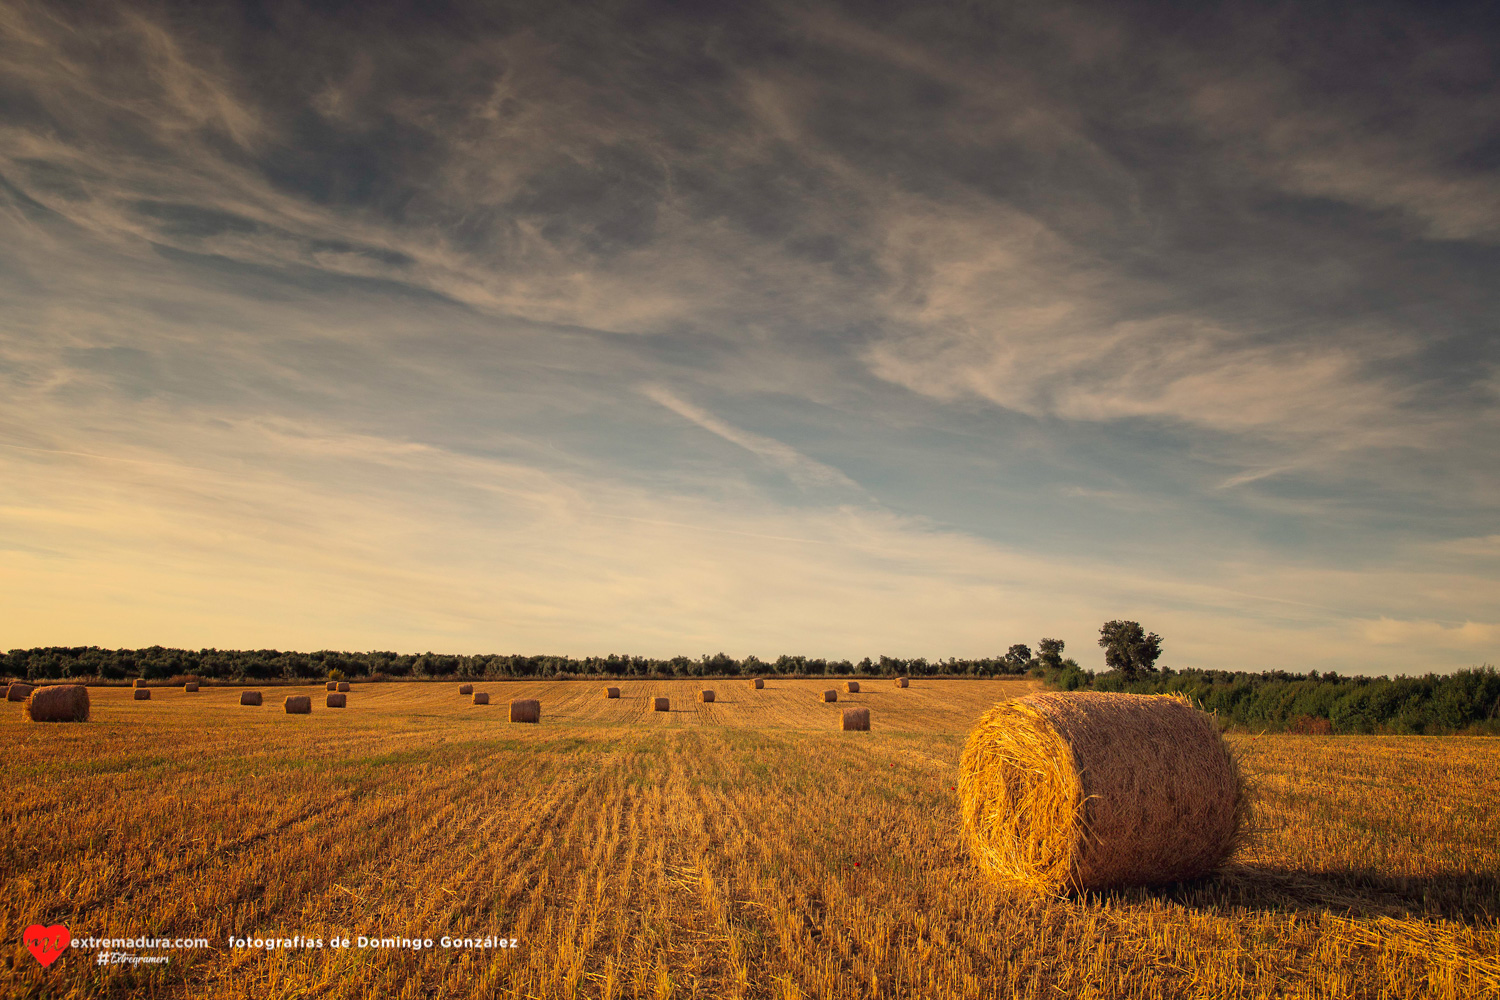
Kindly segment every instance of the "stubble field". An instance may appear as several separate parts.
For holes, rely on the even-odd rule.
[[[318,997],[1500,997],[1500,741],[1475,738],[1231,736],[1257,792],[1255,841],[1232,872],[1188,886],[1064,899],[1017,899],[994,886],[971,864],[958,839],[957,764],[965,733],[985,707],[1032,689],[1027,681],[870,681],[832,706],[816,700],[831,682],[770,679],[762,692],[745,681],[621,681],[622,699],[604,700],[601,681],[478,682],[496,703],[475,707],[449,683],[355,684],[346,710],[323,709],[322,688],[266,688],[263,708],[240,707],[239,688],[155,689],[149,702],[135,702],[126,688],[92,688],[93,721],[84,725],[27,724],[12,703],[0,721],[0,930],[6,943],[0,975],[7,997]],[[166,965],[102,966],[76,948],[44,970],[21,945],[24,928],[61,923],[79,937],[208,937],[212,947],[169,952]],[[516,938],[515,949],[229,949],[228,937]],[[850,703],[872,709],[872,733],[838,732],[838,708]],[[510,697],[540,698],[540,726],[507,724]],[[287,693],[312,693],[312,716],[286,716],[279,701]],[[672,712],[651,713],[649,697],[670,695]],[[717,691],[713,705],[693,700],[703,686]]]

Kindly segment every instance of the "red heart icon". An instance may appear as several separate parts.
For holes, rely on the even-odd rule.
[[[71,942],[71,935],[67,928],[61,924],[48,927],[37,924],[27,928],[24,935],[24,942],[26,946],[43,967],[48,966],[53,962],[67,949]]]

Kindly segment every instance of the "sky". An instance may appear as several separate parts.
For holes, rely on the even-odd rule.
[[[652,655],[982,657],[1057,636],[1085,668],[1103,669],[1099,624],[1124,617],[1163,635],[1166,666],[1422,674],[1500,661],[1500,14],[1484,4],[793,3],[52,3],[0,0],[0,646],[73,645]]]

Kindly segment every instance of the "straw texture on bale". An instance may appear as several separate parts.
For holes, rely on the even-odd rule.
[[[823,692],[822,697],[822,702],[829,703],[837,702],[838,694],[836,690],[828,690]]]
[[[150,690],[145,688],[135,688],[133,692],[133,698],[138,701],[143,700],[150,700],[151,694]]]
[[[669,698],[665,697],[655,697],[653,708],[655,712],[665,712],[670,711],[670,705]]]
[[[184,692],[191,693],[198,692],[200,688],[199,682],[189,682],[184,685]]]
[[[140,688],[145,687],[146,681],[142,678],[136,678],[132,683],[132,688]]]
[[[904,676],[896,678],[895,685],[900,688],[907,688],[909,685],[909,678]]]
[[[764,680],[761,678],[755,678],[753,682],[754,687],[757,691],[764,688]]]
[[[306,695],[287,696],[284,702],[284,709],[287,714],[310,714],[312,710],[311,697]]]
[[[705,689],[699,692],[699,700],[703,703],[713,703],[715,700],[715,693],[713,690]]]
[[[7,702],[24,702],[34,689],[34,686],[23,682],[12,682],[7,686],[6,695]]]
[[[458,693],[461,695],[473,695],[473,684],[461,684],[458,689]]]
[[[605,687],[605,699],[616,699],[620,698],[620,689],[616,687]]]
[[[976,862],[1006,884],[1034,892],[1051,893],[1177,882],[1205,874],[1221,866],[1238,846],[1246,820],[1246,797],[1238,765],[1212,718],[1181,697],[1089,692],[1034,694],[990,708],[969,736],[962,756],[959,789],[963,835]]]
[[[351,687],[349,682],[342,681],[337,684],[337,691],[340,692],[347,693],[351,691]]]
[[[860,684],[856,681],[847,681],[845,684],[845,690],[849,693],[860,693]]]
[[[870,731],[870,712],[868,708],[845,708],[842,712],[842,721],[841,728],[845,731]]]
[[[65,685],[51,685],[34,688],[27,697],[23,712],[30,720],[36,722],[83,722],[89,719],[90,703],[86,686],[79,684]]]
[[[258,691],[243,691],[240,697],[240,705],[245,706],[260,706],[262,703],[262,694]]]
[[[326,707],[331,708],[345,708],[347,704],[347,693],[330,692],[326,694]]]
[[[478,705],[489,705],[489,694],[484,692],[477,692],[473,694],[473,704]]]
[[[511,699],[510,704],[510,723],[539,723],[540,715],[540,704],[538,699]]]
[[[331,692],[336,692],[338,689],[338,685],[336,681],[330,680],[326,682],[326,691]]]

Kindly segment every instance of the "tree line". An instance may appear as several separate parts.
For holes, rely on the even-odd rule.
[[[402,654],[385,652],[177,649],[155,646],[143,649],[107,649],[93,646],[14,649],[0,656],[0,675],[30,681],[65,679],[162,680],[190,675],[208,680],[242,681],[261,680],[309,681],[331,678],[408,679],[623,677],[711,677],[767,675],[836,676],[1020,676],[1035,663],[1009,655],[990,658],[933,660],[882,656],[855,661],[784,655],[765,661],[751,655],[739,660],[722,653],[666,659],[616,654],[599,657],[504,655]]]

